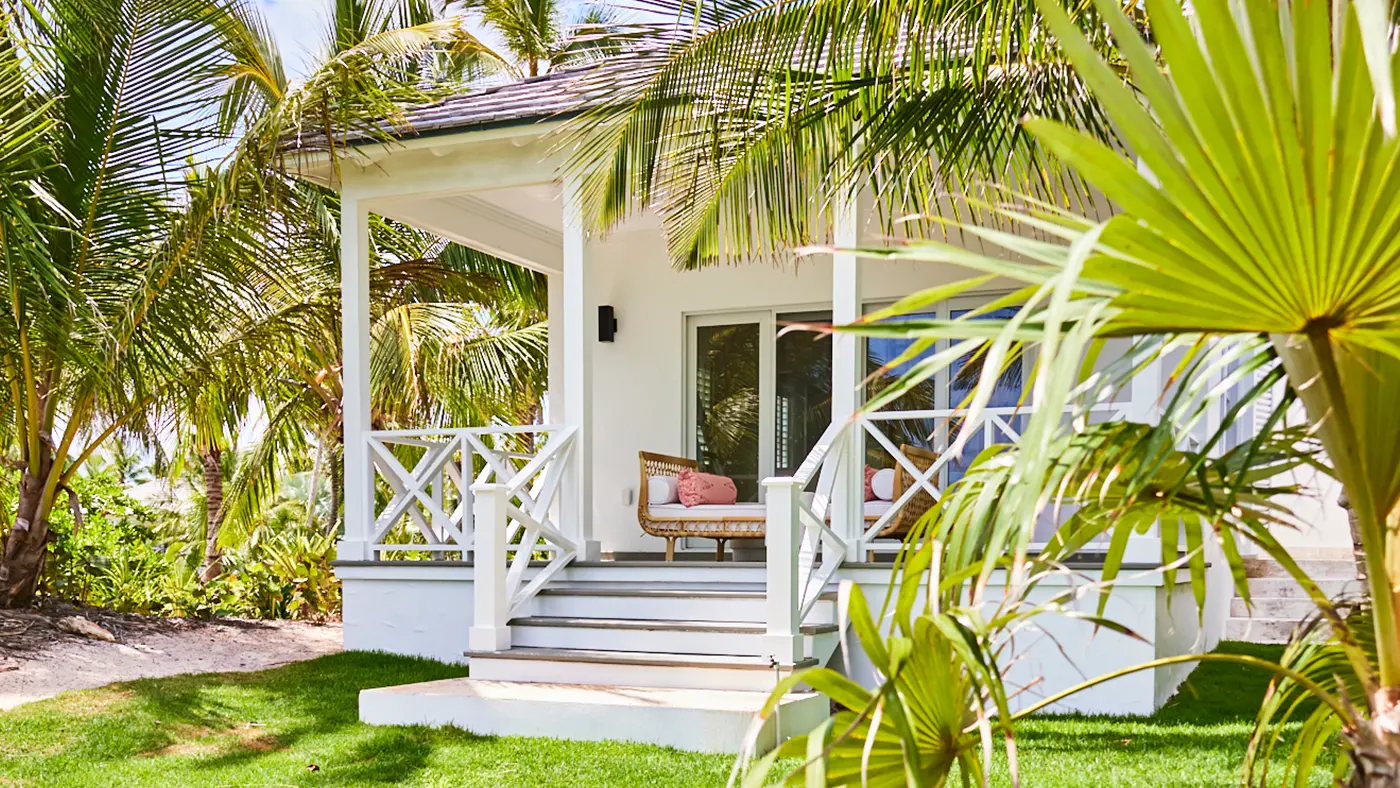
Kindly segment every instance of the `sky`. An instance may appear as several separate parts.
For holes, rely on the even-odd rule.
[[[284,59],[284,65],[290,77],[296,78],[304,75],[323,44],[322,40],[330,7],[330,0],[257,0],[268,20]]]

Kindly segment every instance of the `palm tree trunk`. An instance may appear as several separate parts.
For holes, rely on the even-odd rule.
[[[319,484],[325,457],[325,440],[321,437],[317,442],[317,447],[309,482],[306,506],[306,523],[308,530],[314,530],[316,522],[315,506],[319,490]]]
[[[332,447],[330,459],[329,498],[329,512],[326,533],[334,533],[338,530],[343,474],[343,451],[337,450],[342,439],[339,435],[333,438],[338,444]]]
[[[206,497],[206,542],[204,558],[200,576],[202,582],[207,583],[220,576],[223,570],[221,550],[218,545],[223,499],[223,475],[220,450],[215,446],[201,453]]]
[[[33,601],[46,556],[49,531],[48,507],[44,506],[44,493],[51,473],[57,472],[53,466],[51,445],[46,441],[40,441],[38,461],[23,471],[19,484],[18,501],[14,523],[5,539],[3,555],[0,559],[0,608],[26,607]],[[37,474],[30,471],[37,467]]]
[[[1348,756],[1351,760],[1353,768],[1351,776],[1346,784],[1348,788],[1400,788],[1400,738],[1395,731],[1385,731],[1386,724],[1394,721],[1388,715],[1372,720],[1363,720],[1358,730],[1345,735],[1351,745]]]

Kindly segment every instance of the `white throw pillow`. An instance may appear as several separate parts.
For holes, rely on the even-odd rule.
[[[679,483],[677,477],[660,475],[649,476],[646,495],[649,505],[662,505],[679,503]]]
[[[894,496],[895,470],[890,468],[878,470],[873,476],[871,482],[871,488],[877,499],[884,501],[892,501]]]

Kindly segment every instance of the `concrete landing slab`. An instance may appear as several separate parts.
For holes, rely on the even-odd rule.
[[[539,683],[460,678],[364,690],[359,697],[359,718],[367,724],[453,726],[481,735],[525,736],[594,741],[609,740],[641,742],[706,753],[738,753],[755,716],[769,696],[761,692]],[[765,752],[787,738],[809,732],[829,715],[829,700],[817,693],[793,693],[784,699],[777,714],[765,721],[758,740],[758,752]]]

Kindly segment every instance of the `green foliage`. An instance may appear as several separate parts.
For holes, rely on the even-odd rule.
[[[56,510],[53,519],[54,544],[43,579],[42,592],[84,605],[101,606],[124,612],[184,617],[235,616],[254,618],[320,618],[339,614],[340,589],[331,569],[334,553],[334,536],[306,529],[304,508],[300,502],[283,501],[266,514],[243,544],[225,554],[225,574],[206,585],[198,580],[203,539],[180,539],[184,527],[179,514],[143,506],[126,495],[119,480],[107,475],[79,475],[73,486],[83,510],[83,524],[76,528],[70,508]]]

